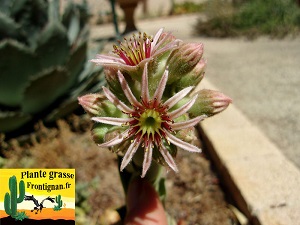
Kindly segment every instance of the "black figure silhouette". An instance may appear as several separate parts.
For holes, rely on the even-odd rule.
[[[36,211],[35,214],[39,213],[38,212],[39,210],[41,214],[43,208],[47,208],[43,206],[44,201],[48,200],[53,203],[55,203],[54,198],[52,198],[49,196],[41,201],[41,203],[39,203],[37,199],[32,195],[33,196],[26,196],[25,194],[24,200],[27,201],[33,201],[33,202],[35,205],[34,209],[30,211],[32,212]]]

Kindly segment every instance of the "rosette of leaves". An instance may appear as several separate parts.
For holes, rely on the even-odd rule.
[[[91,57],[100,50],[101,46],[94,48],[94,52],[88,52],[88,30],[87,21],[89,16],[86,0],[79,4],[68,1],[61,14],[60,9],[60,0],[0,0],[0,7],[0,120],[0,132],[8,133],[14,131],[31,122],[39,120],[50,122],[67,115],[77,109],[77,96],[87,92],[93,92],[100,87],[99,82],[103,80],[100,75],[103,68],[95,67],[86,60]]]

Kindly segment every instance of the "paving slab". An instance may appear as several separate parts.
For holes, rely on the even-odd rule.
[[[247,217],[252,224],[271,225],[295,225],[300,223],[300,172],[296,166],[287,159],[277,147],[264,134],[258,127],[256,127],[236,106],[232,105],[220,114],[201,122],[201,132],[208,150],[207,154],[209,154],[229,193],[238,207]],[[203,88],[214,89],[218,89],[206,80],[200,85],[199,89]]]

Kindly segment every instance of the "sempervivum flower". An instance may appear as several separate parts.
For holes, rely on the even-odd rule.
[[[100,54],[96,55],[96,59],[89,60],[99,65],[105,66],[112,68],[116,68],[122,71],[127,71],[131,72],[137,69],[144,67],[145,63],[156,57],[160,56],[167,51],[177,47],[179,40],[177,40],[169,33],[164,33],[162,28],[160,29],[153,38],[149,36],[145,33],[141,33],[137,36],[134,34],[129,40],[124,37],[124,41],[119,43],[120,46],[114,45],[113,55],[108,55]]]
[[[116,107],[124,113],[127,117],[93,117],[92,120],[101,123],[122,127],[126,127],[125,131],[109,140],[98,145],[102,147],[112,147],[128,140],[131,142],[123,158],[120,170],[122,171],[129,163],[138,149],[143,150],[144,152],[142,175],[144,177],[151,164],[153,151],[159,151],[165,161],[174,171],[178,171],[177,167],[171,155],[168,150],[168,145],[173,145],[185,150],[193,152],[202,152],[199,148],[193,145],[183,141],[175,136],[175,131],[189,128],[194,126],[206,117],[202,115],[189,120],[180,121],[175,122],[175,120],[185,114],[192,107],[196,100],[197,96],[193,97],[183,105],[175,109],[170,110],[191,91],[193,87],[188,87],[177,93],[166,101],[162,99],[168,78],[168,70],[165,71],[152,97],[150,97],[148,83],[148,74],[147,65],[146,63],[142,74],[141,89],[140,101],[134,96],[129,86],[122,73],[118,71],[119,82],[126,97],[131,106],[128,106],[120,100],[108,89],[103,87],[104,94],[110,102],[116,105]]]

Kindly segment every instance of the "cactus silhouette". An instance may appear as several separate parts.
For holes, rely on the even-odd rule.
[[[57,211],[61,210],[62,206],[62,204],[61,195],[59,195],[55,197],[55,202],[56,200],[57,205],[54,206],[54,210]]]
[[[15,176],[13,176],[9,178],[9,184],[10,194],[8,193],[5,194],[4,200],[4,204],[5,212],[9,215],[14,218],[16,216],[17,212],[17,204],[22,202],[24,198],[25,194],[25,185],[23,180],[22,179],[19,183],[19,197],[17,197],[17,180]]]

